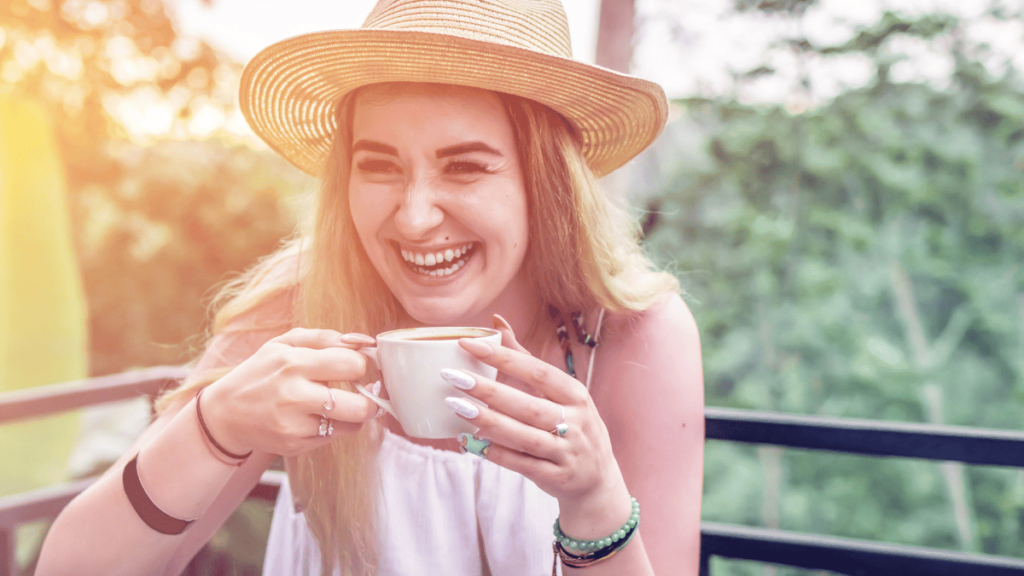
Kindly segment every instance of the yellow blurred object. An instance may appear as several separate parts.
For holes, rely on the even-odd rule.
[[[63,170],[50,119],[45,109],[37,103],[0,93],[0,392],[85,378],[87,374],[87,311],[73,247]],[[0,496],[58,483],[64,477],[67,458],[76,439],[78,415],[74,414],[0,425]]]

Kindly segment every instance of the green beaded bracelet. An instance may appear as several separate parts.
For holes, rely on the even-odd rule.
[[[601,550],[617,544],[639,524],[640,518],[640,508],[636,497],[631,497],[632,511],[630,517],[622,527],[607,537],[594,540],[583,540],[570,538],[563,533],[558,519],[554,522],[553,530],[556,540],[565,548],[586,552],[592,552]]]

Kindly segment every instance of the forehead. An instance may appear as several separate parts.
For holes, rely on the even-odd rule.
[[[360,88],[354,96],[354,113],[352,129],[355,134],[372,129],[383,129],[394,123],[380,121],[404,117],[417,119],[416,127],[428,127],[432,125],[443,125],[471,127],[487,130],[511,131],[510,123],[502,101],[495,93],[481,89],[452,85],[421,83],[391,83],[373,85]]]

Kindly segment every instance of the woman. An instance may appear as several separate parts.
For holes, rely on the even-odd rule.
[[[128,453],[60,515],[47,538],[37,573],[177,574],[213,534],[278,455],[285,455],[289,479],[278,500],[264,567],[267,574],[543,574],[554,564],[568,574],[678,574],[697,573],[703,432],[702,376],[697,331],[670,275],[651,271],[627,218],[602,197],[593,178],[617,168],[652,142],[667,119],[664,93],[653,84],[570,60],[564,13],[557,1],[381,0],[360,30],[311,34],[271,46],[249,63],[242,80],[242,108],[254,130],[287,159],[323,179],[313,221],[290,243],[225,291],[212,339],[188,381],[161,401],[159,416]],[[358,348],[374,343],[367,335],[410,325],[493,325],[503,333],[500,348],[460,342],[469,353],[499,369],[498,381],[464,373],[449,378],[486,407],[452,399],[448,406],[480,430],[473,439],[434,441],[409,438],[350,384],[375,380]],[[644,505],[640,531],[634,500]]]

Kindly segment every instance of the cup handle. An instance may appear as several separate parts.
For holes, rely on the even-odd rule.
[[[379,370],[380,365],[378,354],[377,347],[373,346],[362,346],[364,347],[357,348],[356,351],[361,353],[371,360]]]
[[[392,415],[397,417],[392,404],[389,400],[383,399],[367,389],[362,384],[354,383],[356,390],[386,411]],[[369,359],[379,368],[379,359],[376,347],[367,346],[356,349]]]

